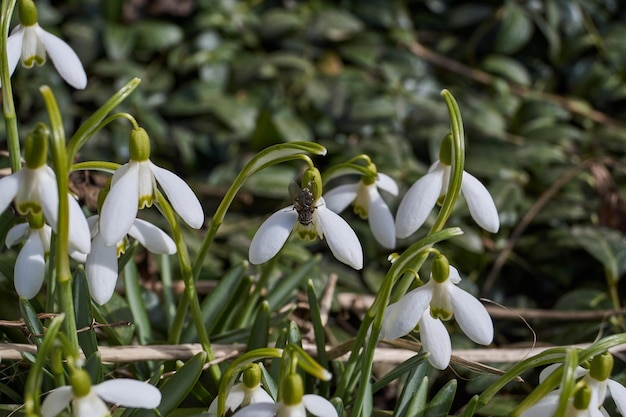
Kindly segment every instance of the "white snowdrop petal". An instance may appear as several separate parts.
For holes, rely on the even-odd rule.
[[[318,395],[312,394],[303,395],[302,401],[306,409],[312,414],[318,417],[337,417],[338,413],[330,401],[323,397]]]
[[[55,417],[69,405],[73,395],[71,386],[62,386],[64,387],[57,388],[49,392],[41,405],[42,417]]]
[[[111,188],[105,199],[100,212],[99,229],[106,245],[111,246],[115,245],[124,238],[136,217],[138,209],[138,170],[139,168],[137,164],[128,164],[128,168],[124,169],[123,175],[117,176],[117,171],[113,176]]]
[[[56,36],[38,27],[37,32],[39,38],[47,52],[54,66],[64,80],[73,87],[77,89],[84,89],[87,84],[87,76],[85,71],[79,58],[72,48],[64,41]]]
[[[346,221],[334,212],[322,205],[317,210],[317,215],[316,219],[323,232],[324,236],[331,251],[338,260],[358,270],[362,269],[363,265],[363,252],[360,243],[356,234]]]
[[[461,282],[461,278],[459,273],[457,269],[454,267],[450,265],[449,268],[449,276],[448,278],[451,283],[456,284],[460,283]]]
[[[377,241],[384,247],[388,249],[393,249],[396,243],[395,226],[393,216],[389,208],[374,186],[369,189],[370,199],[368,221],[373,234]]]
[[[30,299],[36,296],[40,290],[43,283],[45,272],[45,267],[44,248],[37,232],[30,232],[26,242],[19,253],[16,261],[14,275],[14,283],[17,293],[22,297]]]
[[[492,320],[483,304],[473,296],[455,285],[450,285],[448,288],[451,303],[453,307],[455,319],[464,333],[473,341],[486,346],[492,342],[494,333]]]
[[[358,183],[348,184],[337,186],[324,194],[324,200],[327,208],[336,213],[339,213],[346,209],[355,199],[357,195]]]
[[[278,211],[271,215],[259,228],[251,241],[249,249],[249,259],[252,264],[262,264],[275,256],[286,242],[296,223],[298,215],[296,210],[294,210],[293,206],[289,206]]]
[[[110,413],[106,404],[98,397],[94,391],[95,386],[92,389],[90,393],[84,397],[76,398],[72,401],[73,416],[78,417],[110,417]]]
[[[443,170],[436,170],[427,174],[417,181],[407,192],[400,203],[396,216],[396,233],[399,238],[405,238],[411,235],[421,227],[434,207],[441,193],[443,180]]]
[[[13,200],[17,194],[19,187],[20,181],[22,181],[23,175],[22,171],[18,171],[17,173],[6,176],[0,179],[0,213],[4,212]]]
[[[430,355],[428,359],[429,363],[437,369],[443,370],[447,368],[449,364],[451,356],[451,343],[449,335],[443,323],[439,319],[435,319],[431,316],[429,308],[423,314],[419,322],[420,336],[424,351],[429,352]]]
[[[395,196],[397,196],[399,192],[398,186],[394,179],[387,175],[383,173],[378,173],[378,177],[376,181],[376,186],[380,189],[385,191]]]
[[[251,399],[251,403],[267,402],[274,403],[274,400],[269,393],[267,393],[264,389],[259,386],[258,387],[254,389]]]
[[[118,274],[117,251],[117,246],[107,246],[100,235],[98,233],[92,243],[92,249],[86,260],[85,270],[90,294],[96,303],[102,305],[109,301],[115,290]]]
[[[58,188],[55,175],[52,169],[48,166],[44,166],[37,169],[35,173],[41,206],[47,221],[55,232],[57,231],[58,213]]]
[[[619,383],[613,380],[609,379],[607,382],[608,389],[610,393],[611,397],[615,403],[619,411],[622,416],[626,416],[626,388]]]
[[[165,232],[156,226],[150,223],[140,219],[135,219],[128,233],[131,236],[136,239],[146,248],[150,251],[157,254],[172,254],[176,253],[176,244]]]
[[[82,253],[89,253],[91,246],[91,232],[87,220],[78,203],[72,196],[68,194],[69,208],[69,218],[70,222],[69,233],[69,242],[72,247]]]
[[[129,379],[113,379],[101,383],[97,385],[93,386],[92,390],[105,401],[127,407],[152,409],[158,407],[161,401],[161,392],[154,386],[140,381]]]
[[[432,284],[429,282],[423,286],[409,292],[397,302],[388,306],[385,310],[382,327],[379,339],[393,340],[409,333],[415,328],[418,322],[427,308],[432,298]]]
[[[22,51],[22,47],[24,36],[24,27],[18,24],[7,40],[7,51],[8,63],[9,75],[11,76],[16,68],[21,56]]]
[[[9,230],[4,241],[8,249],[24,239],[28,235],[29,227],[28,223],[22,223],[14,226]]]
[[[499,219],[497,210],[494,201],[486,188],[480,181],[467,172],[464,172],[461,187],[463,196],[465,197],[470,213],[472,217],[480,227],[491,233],[496,233],[499,229]]]
[[[558,391],[556,391],[544,397],[535,404],[528,409],[522,413],[520,417],[541,417],[552,416],[556,410],[558,403],[559,398]]]
[[[186,182],[173,173],[157,166],[150,162],[148,162],[153,173],[158,183],[162,188],[169,201],[172,205],[174,209],[187,224],[194,229],[198,229],[202,227],[205,221],[203,209],[196,195]]]
[[[273,403],[256,403],[245,407],[236,412],[232,417],[274,417],[276,414],[278,405]]]

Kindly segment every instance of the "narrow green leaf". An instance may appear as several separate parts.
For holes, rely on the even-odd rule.
[[[270,312],[268,303],[265,300],[260,307],[252,327],[253,331],[250,332],[247,344],[247,351],[253,350],[258,348],[267,347],[269,339],[270,321]]]
[[[91,310],[90,294],[84,268],[80,266],[75,270],[73,281],[72,280],[76,326],[79,331],[78,336],[79,343],[86,357],[88,358],[98,351],[98,347],[96,337],[95,330],[90,327],[93,323],[93,317]]]
[[[128,262],[124,268],[124,281],[127,299],[133,318],[138,339],[139,339],[140,344],[148,344],[153,340],[151,326],[143,298],[142,297],[136,265],[132,262]]]
[[[314,289],[313,282],[309,279],[307,288],[307,292],[309,304],[310,319],[312,323],[314,332],[317,355],[317,361],[323,368],[328,369],[328,360],[326,352],[326,337],[323,323],[322,322],[318,301]],[[330,384],[324,380],[320,385],[319,391],[320,395],[327,397],[330,392]]]
[[[434,397],[428,406],[425,413],[425,417],[446,417],[452,405],[456,391],[457,385],[456,378],[448,382]]]
[[[32,339],[39,348],[42,342],[42,338],[45,333],[40,321],[35,310],[29,300],[28,300],[20,296],[20,306],[21,314],[25,322],[25,324],[32,336]]]
[[[296,289],[307,277],[315,265],[319,264],[320,256],[314,256],[290,274],[280,279],[277,284],[268,291],[267,301],[270,307],[270,311],[274,311],[285,305]]]
[[[426,373],[428,366],[426,363],[422,363],[422,364],[410,371],[401,394],[398,398],[395,410],[394,415],[399,417],[407,415],[407,411],[410,407],[413,411],[416,409],[414,397],[418,397],[417,392],[423,386],[427,386],[428,379]],[[425,407],[426,396],[424,397],[421,410],[423,411]],[[420,415],[412,412],[411,417]]]
[[[415,370],[418,365],[423,364],[423,368],[426,366],[426,362],[424,362],[427,358],[427,354],[422,353],[412,357],[395,367],[390,371],[374,383],[372,388],[374,393],[384,388],[392,381],[400,377],[405,373]],[[426,374],[423,371],[421,375],[422,377]]]
[[[463,410],[457,417],[473,417],[477,407],[479,398],[477,395],[474,395]]]
[[[228,302],[218,314],[206,327],[209,334],[216,333],[218,334],[223,332],[232,328],[231,324],[237,319],[236,314],[241,306],[247,301],[247,297],[242,297],[241,294],[249,294],[253,282],[252,277],[246,277],[241,280],[233,293],[228,296]]]

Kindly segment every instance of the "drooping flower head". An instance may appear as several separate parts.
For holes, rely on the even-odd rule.
[[[18,9],[20,24],[16,26],[7,40],[7,50],[9,70],[11,75],[20,60],[25,68],[30,68],[35,64],[41,67],[45,62],[47,53],[56,69],[64,80],[76,89],[85,89],[87,82],[87,77],[79,58],[68,44],[56,36],[44,30],[39,26],[36,6],[32,0],[19,0]]]
[[[449,320],[454,316],[461,329],[472,341],[484,345],[490,344],[493,338],[493,325],[490,317],[484,306],[473,296],[457,286],[461,279],[457,270],[448,264],[447,259],[442,255],[437,255],[433,261],[431,279],[424,285],[408,293],[397,302],[388,306],[385,310],[380,338],[391,340],[401,337],[409,333],[419,324],[424,350],[431,354],[430,363],[439,369],[445,369],[449,362],[451,353],[449,335],[440,320]]]
[[[70,378],[71,385],[54,389],[48,394],[41,406],[42,417],[55,417],[71,403],[73,416],[78,417],[110,417],[111,413],[105,402],[115,403],[125,407],[153,409],[159,405],[161,400],[161,393],[157,388],[149,384],[129,379],[114,379],[92,386],[90,378],[86,371],[80,369],[75,371]]]
[[[294,230],[301,239],[313,240],[318,237],[326,240],[331,251],[338,260],[356,269],[361,269],[363,265],[363,255],[360,243],[354,231],[341,217],[327,207],[325,201],[321,196],[322,186],[319,171],[315,168],[310,168],[304,175],[301,188],[294,183],[290,188],[293,204],[274,213],[259,228],[252,240],[249,250],[249,259],[252,264],[262,264],[272,258],[278,253]]]
[[[226,406],[225,413],[235,412],[239,409],[255,403],[268,403],[273,404],[274,400],[261,386],[261,376],[262,372],[259,365],[252,363],[243,372],[242,378],[240,383],[233,385],[228,394],[225,402]],[[210,416],[216,416],[218,409],[218,401],[216,397],[209,407],[208,412]]]
[[[368,219],[370,227],[375,238],[382,246],[388,249],[394,249],[396,242],[394,219],[389,208],[379,193],[379,188],[395,196],[398,194],[398,187],[394,180],[386,174],[377,172],[376,166],[370,160],[368,168],[374,175],[362,175],[359,182],[351,184],[340,185],[325,194],[325,202],[330,210],[339,213],[346,209],[348,205],[353,204],[354,212],[363,219]]]
[[[450,144],[451,138],[448,134],[441,145],[440,158],[430,168],[427,174],[414,183],[404,196],[398,208],[396,216],[396,232],[398,237],[404,238],[409,236],[421,227],[436,204],[442,202],[449,184],[451,171],[451,165]],[[495,204],[487,189],[475,177],[464,171],[462,176],[461,193],[465,199],[472,217],[480,227],[492,233],[496,233],[499,229],[499,219]]]
[[[130,229],[136,217],[138,209],[151,206],[157,198],[158,184],[179,216],[191,227],[198,229],[204,224],[204,215],[202,207],[193,191],[181,178],[169,171],[159,167],[150,161],[150,141],[145,129],[140,128],[132,130],[130,144],[130,161],[116,170],[111,181],[111,188],[102,206],[99,224],[102,237],[106,246],[113,246],[123,239]]]

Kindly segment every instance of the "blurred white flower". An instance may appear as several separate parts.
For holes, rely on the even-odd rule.
[[[131,408],[141,408],[152,409],[157,407],[161,400],[161,393],[157,388],[149,384],[129,379],[116,379],[106,381],[91,387],[86,395],[80,396],[75,395],[72,386],[64,386],[50,391],[41,406],[42,417],[55,417],[71,403],[73,416],[78,417],[109,417],[111,413],[104,401]]]
[[[309,218],[304,225],[294,205],[281,209],[270,216],[260,227],[253,238],[249,250],[249,259],[252,264],[261,264],[273,258],[284,245],[293,230],[297,231],[301,238],[314,239],[316,237],[325,238],[332,253],[338,260],[358,270],[363,267],[363,255],[361,246],[357,236],[348,223],[337,214],[329,209],[325,204],[324,198],[321,197],[310,206]]]
[[[233,417],[306,417],[308,412],[313,415],[319,417],[338,417],[337,411],[327,399],[318,395],[312,394],[302,396],[301,402],[295,404],[287,405],[282,402],[275,403],[256,403],[243,408],[234,414]]]
[[[451,350],[449,346],[449,337],[444,325],[437,319],[448,320],[454,316],[462,331],[473,341],[479,344],[486,345],[491,344],[493,337],[493,323],[485,307],[474,297],[457,286],[461,279],[456,268],[449,266],[449,277],[442,282],[436,282],[431,273],[431,279],[424,285],[408,293],[397,302],[388,306],[385,311],[381,333],[379,338],[391,340],[401,337],[409,333],[419,324],[424,350],[431,354],[430,363],[440,369],[445,369],[449,362]]]
[[[339,213],[346,209],[350,204],[354,203],[354,212],[362,218],[367,218],[374,237],[382,246],[389,249],[394,249],[396,242],[395,229],[393,216],[387,205],[379,193],[378,189],[384,190],[395,196],[399,193],[397,185],[393,179],[387,175],[378,172],[378,178],[372,184],[367,184],[362,180],[356,183],[341,185],[324,194],[324,198],[328,208],[334,212]]]
[[[258,384],[252,388],[247,387],[244,383],[240,383],[233,385],[226,398],[226,407],[225,412],[234,412],[241,407],[245,407],[251,404],[260,403],[274,403],[273,398]],[[208,412],[210,416],[216,416],[217,414],[218,402],[216,397],[209,407]]]
[[[57,71],[66,82],[76,89],[85,89],[87,82],[87,76],[78,56],[67,43],[41,28],[37,22],[28,26],[20,24],[14,28],[7,40],[7,50],[9,69],[11,76],[20,60],[23,66],[29,68],[35,64],[44,65],[47,53]]]
[[[398,237],[403,238],[408,237],[421,227],[439,199],[446,192],[449,182],[452,166],[436,161],[430,168],[427,174],[414,183],[404,196],[398,208],[396,216],[396,232]],[[465,197],[471,216],[481,228],[495,234],[499,229],[499,220],[497,210],[494,202],[488,191],[480,181],[468,173],[463,171],[461,194]]]
[[[99,231],[99,216],[95,215],[88,219],[93,238],[91,251],[86,257],[85,263],[86,273],[90,293],[95,302],[102,305],[109,301],[114,292],[118,275],[118,247],[123,246],[123,240],[113,245],[106,245]],[[128,231],[128,235],[135,239],[143,246],[151,252],[158,254],[176,254],[176,246],[173,240],[159,228],[141,219],[135,219]]]

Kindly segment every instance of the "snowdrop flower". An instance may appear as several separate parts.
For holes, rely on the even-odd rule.
[[[609,417],[609,415],[603,407],[598,407],[593,404],[591,389],[587,384],[585,384],[575,389],[574,395],[569,399],[564,415],[566,417]],[[544,397],[533,406],[523,413],[520,417],[540,417],[553,416],[558,408],[561,390],[557,390]]]
[[[114,245],[106,245],[99,230],[98,220],[100,216],[96,215],[87,219],[91,229],[93,238],[91,252],[86,256],[85,267],[90,294],[96,303],[102,305],[109,301],[114,292],[118,275],[118,254],[124,249],[123,240]],[[134,220],[127,234],[135,239],[151,252],[158,254],[176,254],[176,246],[173,240],[159,228],[141,219]]]
[[[364,219],[368,218],[370,227],[375,238],[383,247],[390,249],[394,249],[396,241],[394,221],[392,214],[387,205],[380,195],[378,190],[380,189],[388,192],[395,196],[399,193],[397,185],[393,179],[387,175],[378,172],[377,178],[370,178],[362,177],[360,181],[356,183],[338,186],[325,194],[325,201],[328,208],[336,213],[340,213],[349,205],[353,203],[355,213]]]
[[[30,68],[35,64],[40,66],[45,63],[47,51],[54,66],[64,80],[73,87],[77,89],[85,89],[87,82],[87,76],[77,55],[68,44],[56,36],[42,29],[38,23],[37,10],[32,0],[19,0],[18,5],[20,24],[16,26],[7,40],[7,50],[9,71],[12,75],[20,59],[24,67]]]
[[[321,180],[317,169],[309,169],[302,184],[308,184],[302,190],[294,182],[290,188],[294,204],[278,211],[271,215],[260,227],[253,238],[249,248],[249,259],[252,264],[261,264],[274,257],[285,244],[292,231],[296,230],[300,238],[313,240],[317,237],[325,238],[332,253],[338,260],[358,270],[363,267],[363,255],[361,245],[355,233],[345,220],[327,207],[324,198],[320,197]],[[308,181],[308,174],[312,179]]]
[[[608,416],[608,414],[602,405],[608,395],[611,397],[621,415],[626,416],[626,388],[616,381],[609,379],[613,366],[613,358],[611,354],[607,352],[593,358],[589,370],[578,366],[575,372],[576,378],[580,378],[584,384],[590,391],[588,406],[583,409],[576,410],[572,409],[566,416],[590,416],[594,417],[599,416]],[[562,390],[558,389],[544,397],[538,402],[523,413],[521,417],[536,417],[549,415],[557,408],[560,396]],[[562,364],[553,364],[544,369],[541,373],[539,378],[541,383]]]
[[[27,137],[24,148],[24,152],[26,164],[22,169],[12,174],[0,179],[0,213],[7,209],[11,201],[15,200],[15,206],[19,214],[39,216],[42,212],[46,220],[51,226],[53,231],[57,232],[58,214],[58,191],[55,173],[46,163],[47,149],[47,139],[38,134],[34,133]],[[88,225],[80,207],[75,199],[68,193],[69,211],[69,240],[74,249],[85,254],[89,253],[91,244]]]
[[[380,338],[391,340],[401,337],[409,333],[419,324],[424,350],[431,353],[430,363],[440,369],[445,369],[449,362],[451,350],[449,346],[449,337],[444,325],[437,319],[448,320],[454,315],[462,331],[473,341],[479,344],[486,345],[491,344],[493,337],[493,325],[490,317],[484,306],[473,296],[457,286],[461,279],[457,269],[449,265],[446,258],[442,255],[437,255],[433,261],[431,279],[424,285],[408,293],[397,302],[388,306],[385,311]]]
[[[256,403],[243,408],[232,416],[235,417],[306,417],[308,412],[318,417],[338,417],[338,413],[330,401],[318,395],[312,394],[303,395],[302,380],[298,374],[289,374],[283,384],[285,390],[282,401],[275,403]]]
[[[414,183],[404,196],[398,208],[396,216],[396,232],[398,237],[403,238],[408,237],[421,227],[437,202],[444,196],[448,187],[451,173],[451,162],[449,154],[450,141],[447,137],[442,143],[440,155],[440,159],[431,166],[427,174]],[[461,193],[465,198],[472,217],[480,227],[492,233],[496,233],[499,229],[499,219],[495,204],[487,189],[472,175],[464,171],[462,176]]]
[[[72,385],[58,388],[51,391],[44,400],[41,407],[42,417],[55,417],[71,403],[74,417],[110,417],[111,414],[105,402],[115,403],[125,407],[153,409],[159,405],[161,400],[161,393],[157,388],[149,384],[129,379],[119,379],[109,380],[93,386],[88,375],[83,370],[79,370],[71,377]]]
[[[110,190],[103,204],[100,214],[100,231],[105,245],[110,246],[116,245],[126,235],[133,224],[139,208],[149,207],[157,197],[158,190],[157,183],[159,184],[175,210],[188,225],[196,229],[202,227],[204,220],[204,213],[201,205],[191,188],[179,177],[171,172],[157,166],[149,160],[150,150],[150,142],[147,134],[143,128],[133,129],[130,142],[130,161],[116,170],[112,178]]]
[[[260,383],[262,371],[258,364],[252,364],[243,371],[242,382],[234,385],[229,392],[226,399],[226,413],[234,412],[240,408],[245,407],[251,404],[260,403],[274,403],[273,398],[262,388]],[[210,416],[216,416],[218,409],[218,402],[216,397],[211,404],[208,411]]]

